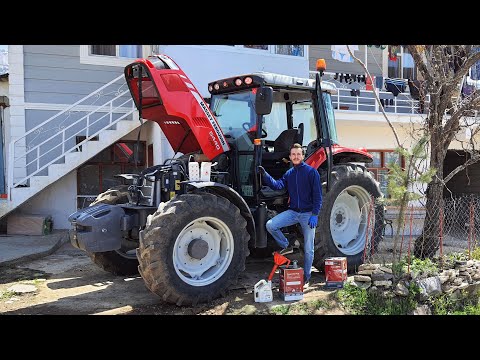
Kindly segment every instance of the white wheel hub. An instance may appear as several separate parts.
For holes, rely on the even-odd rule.
[[[333,240],[337,248],[346,255],[354,255],[360,252],[364,248],[366,231],[367,227],[366,225],[370,199],[370,194],[362,187],[354,185],[346,188],[336,199],[332,208],[330,219],[330,229]]]
[[[206,286],[218,280],[227,270],[231,262],[234,251],[234,243],[233,236],[228,226],[221,219],[210,217],[203,217],[197,219],[185,226],[176,239],[173,252],[173,261],[176,272],[183,281],[194,286]]]

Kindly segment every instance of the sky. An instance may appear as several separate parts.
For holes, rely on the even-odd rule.
[[[8,45],[0,45],[0,50],[3,50],[1,49],[6,50],[8,49]]]

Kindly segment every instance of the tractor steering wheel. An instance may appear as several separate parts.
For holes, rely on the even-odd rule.
[[[242,124],[243,129],[247,132],[249,133],[254,132],[256,132],[256,124],[251,127],[249,122],[246,122]],[[268,135],[265,129],[262,126],[262,138],[264,138],[268,136]]]

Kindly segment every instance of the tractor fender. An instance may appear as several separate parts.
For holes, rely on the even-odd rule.
[[[255,244],[256,235],[254,218],[250,209],[246,202],[239,193],[230,187],[220,183],[214,182],[204,182],[186,181],[186,189],[188,189],[188,186],[193,186],[196,190],[207,191],[218,196],[220,196],[226,199],[235,205],[240,209],[241,214],[247,222],[247,230],[250,236],[250,240]],[[192,192],[191,189],[186,192]]]
[[[361,162],[368,163],[372,162],[373,156],[363,149],[358,149],[345,147],[338,145],[332,145],[333,159],[333,163],[335,164],[355,162]],[[318,149],[304,161],[305,163],[317,169],[325,163],[326,157],[325,151],[323,147]]]

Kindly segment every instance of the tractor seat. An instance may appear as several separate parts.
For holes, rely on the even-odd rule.
[[[285,129],[275,140],[273,146],[275,152],[262,152],[262,159],[271,161],[280,160],[284,157],[288,159],[291,146],[298,140],[299,129]]]

